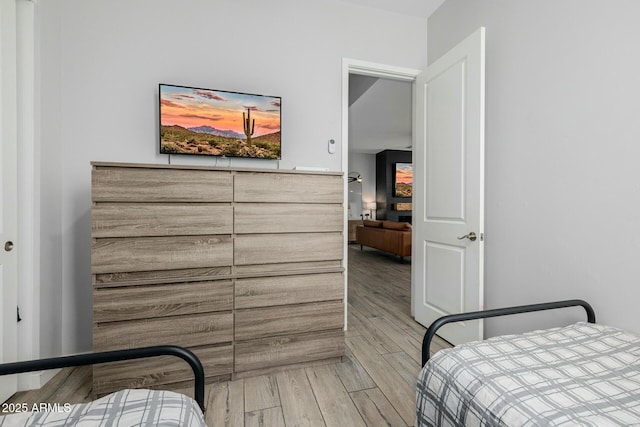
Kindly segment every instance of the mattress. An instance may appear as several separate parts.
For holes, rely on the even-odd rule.
[[[10,415],[0,416],[0,427],[37,426],[55,427],[62,426],[117,426],[121,427],[142,426],[174,426],[197,427],[206,426],[201,410],[193,399],[181,394],[167,391],[139,390],[126,389],[113,393],[91,402],[83,404],[69,405],[44,405],[40,407],[36,406],[35,411],[23,412]]]
[[[509,335],[461,345],[451,349],[442,350],[429,360],[420,373],[417,388],[417,426],[596,426],[640,425],[640,337],[612,327],[580,322],[566,327],[532,332],[520,335]]]

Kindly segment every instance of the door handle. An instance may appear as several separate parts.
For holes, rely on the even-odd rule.
[[[10,252],[14,247],[14,245],[12,241],[7,241],[4,246],[5,251]]]
[[[457,238],[458,240],[462,240],[466,238],[470,240],[471,241],[475,241],[477,238],[476,234],[473,232],[471,232],[466,235],[458,237]]]

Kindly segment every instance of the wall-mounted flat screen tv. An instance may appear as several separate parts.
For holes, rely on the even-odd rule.
[[[159,84],[160,122],[160,154],[182,154],[271,159],[281,159],[281,98],[278,97],[171,85]]]
[[[395,185],[394,194],[395,197],[412,197],[413,169],[412,163],[395,163],[395,177],[394,181]]]

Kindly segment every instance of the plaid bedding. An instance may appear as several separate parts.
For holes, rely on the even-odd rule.
[[[0,427],[37,426],[55,427],[62,426],[117,426],[121,427],[144,426],[166,426],[195,427],[206,426],[200,409],[194,400],[184,395],[169,391],[137,390],[123,390],[88,403],[72,405],[68,407],[60,406],[55,410],[20,413],[4,416],[0,416]]]
[[[595,426],[640,426],[640,337],[615,328],[581,322],[566,327],[493,338],[440,351],[426,364],[420,374],[417,387],[417,426]]]

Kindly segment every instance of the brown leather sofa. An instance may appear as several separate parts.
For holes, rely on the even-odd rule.
[[[364,220],[362,226],[356,227],[356,242],[362,246],[367,246],[373,248],[400,256],[401,263],[405,256],[411,256],[411,224],[403,222],[385,221]]]

